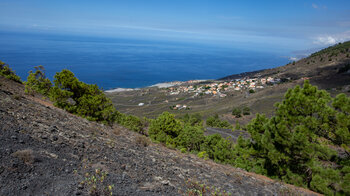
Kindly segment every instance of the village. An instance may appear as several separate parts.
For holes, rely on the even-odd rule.
[[[255,93],[259,89],[263,89],[269,86],[281,83],[281,82],[287,80],[291,80],[284,78],[265,77],[259,78],[252,78],[246,77],[244,78],[236,79],[229,81],[220,81],[200,80],[180,81],[165,83],[160,83],[151,87],[157,87],[165,90],[165,93],[169,96],[174,96],[175,100],[178,101],[188,99],[192,99],[196,98],[199,99],[210,96],[221,99],[226,98],[233,95],[237,93],[246,93],[248,97],[250,93]],[[190,110],[193,108],[187,105],[178,103],[174,105],[169,106],[170,110]],[[138,106],[144,106],[144,103],[139,103]],[[168,98],[163,102],[169,103]]]
[[[183,85],[178,85],[167,88],[169,95],[178,95],[183,93],[188,94],[193,94],[193,97],[196,97],[206,95],[212,95],[218,97],[223,98],[227,97],[227,93],[236,91],[239,92],[247,91],[253,93],[258,89],[262,89],[269,85],[279,84],[282,80],[278,78],[268,77],[266,78],[249,78],[237,79],[229,81],[215,82],[208,84],[200,84],[199,82],[193,81],[184,82]]]

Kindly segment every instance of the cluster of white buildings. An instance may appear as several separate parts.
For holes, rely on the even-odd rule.
[[[208,84],[193,84],[177,86],[174,86],[167,88],[170,95],[177,95],[181,93],[193,93],[194,96],[205,95],[203,94],[217,96],[223,98],[227,96],[227,92],[248,90],[253,89],[253,90],[257,89],[261,89],[265,88],[267,84],[273,84],[280,83],[280,79],[269,77],[264,78],[252,78],[236,79],[231,81],[223,82],[215,82]]]

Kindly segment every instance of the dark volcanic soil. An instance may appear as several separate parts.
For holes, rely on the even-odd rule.
[[[110,127],[89,121],[53,107],[51,103],[38,97],[25,96],[23,85],[7,80],[0,76],[0,195],[88,195],[90,186],[81,184],[85,177],[86,173],[93,174],[97,168],[109,172],[102,185],[97,186],[101,189],[109,185],[113,185],[113,195],[183,195],[188,189],[187,180],[195,181],[219,188],[234,195],[317,195],[310,191],[283,184],[265,177],[247,172],[228,166],[217,164],[211,161],[202,160],[194,155],[182,154],[177,151],[166,148],[161,145],[148,143],[148,139],[117,125]]]

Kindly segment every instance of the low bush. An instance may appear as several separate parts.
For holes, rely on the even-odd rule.
[[[219,128],[221,128],[232,129],[233,127],[229,122],[224,120],[220,120],[218,115],[216,113],[216,115],[209,117],[206,121],[206,125],[210,127]]]
[[[121,113],[117,111],[116,112],[116,116],[115,118],[117,123],[131,130],[139,133],[145,135],[146,133],[145,129],[147,122],[144,121],[146,120],[142,120],[138,117],[132,115],[128,115]]]
[[[181,122],[179,120],[175,119],[174,115],[167,112],[165,112],[160,115],[159,115],[157,119],[153,120],[150,125],[149,130],[148,132],[150,137],[154,140],[159,142],[171,145],[175,145],[175,138],[179,135],[182,130]]]
[[[44,67],[41,65],[37,67],[35,67],[36,71],[34,72],[30,71],[26,81],[25,84],[25,93],[29,94],[33,94],[35,92],[34,91],[48,97],[50,94],[50,92],[52,85],[51,81],[47,78],[46,79],[45,71]]]
[[[110,185],[106,183],[106,178],[108,177],[108,173],[100,169],[96,169],[94,173],[86,173],[85,175],[85,179],[80,183],[89,191],[89,195],[95,196],[104,195],[113,195],[113,193],[112,191],[114,187],[114,185]]]
[[[34,163],[35,158],[34,155],[33,151],[30,149],[24,149],[26,150],[21,150],[17,151],[11,155],[13,155],[13,156],[18,158],[23,161],[23,162],[27,164],[31,164]]]
[[[136,141],[137,144],[141,146],[146,147],[150,145],[151,141],[147,137],[142,135],[143,136],[137,136]]]
[[[9,67],[10,66],[4,63],[5,62],[0,61],[0,75],[4,76],[4,77],[17,82],[19,83],[23,83],[22,82],[19,76],[17,75],[16,75],[15,71],[14,71]]]
[[[232,112],[232,115],[236,117],[236,118],[240,118],[242,115],[242,110],[238,108],[234,108]]]
[[[248,107],[244,107],[242,111],[243,111],[243,115],[250,115],[250,108]]]
[[[182,195],[195,196],[229,196],[232,194],[229,192],[224,191],[226,190],[220,190],[222,189],[218,188],[194,181],[190,180],[189,179],[186,183],[187,189],[185,193]]]
[[[106,97],[104,93],[99,89],[97,85],[92,85],[84,83],[78,80],[71,71],[65,69],[60,72],[56,73],[54,77],[54,85],[50,91],[50,98],[54,103],[55,106],[62,108],[70,112],[81,116],[93,121],[97,121],[107,123],[112,123],[116,120],[117,112],[112,103],[110,99]]]
[[[202,127],[194,126],[185,126],[176,139],[176,145],[180,148],[186,148],[188,152],[194,151],[196,152],[200,151],[200,147],[203,142],[205,138],[204,136],[204,132]]]
[[[186,114],[182,117],[179,119],[185,124],[191,126],[203,126],[203,122],[202,117],[199,113],[197,113],[190,115],[191,114]]]

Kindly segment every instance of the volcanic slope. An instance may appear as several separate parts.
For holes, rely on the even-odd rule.
[[[101,192],[111,190],[114,195],[184,195],[203,184],[220,189],[235,195],[318,195],[307,190],[278,182],[265,177],[228,166],[201,159],[191,154],[183,154],[175,150],[169,149],[159,144],[153,144],[145,137],[117,125],[111,127],[96,123],[68,113],[55,107],[48,101],[37,96],[28,96],[24,94],[24,86],[0,76],[0,195],[88,195],[92,188],[87,182],[91,176],[102,176],[103,172],[109,172],[104,177],[103,183],[96,182],[96,190]]]

